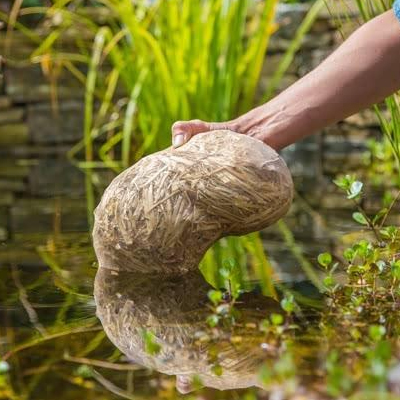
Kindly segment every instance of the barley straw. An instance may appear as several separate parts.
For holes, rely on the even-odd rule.
[[[229,131],[216,131],[197,135],[181,148],[175,149],[170,148],[144,158],[118,176],[106,190],[95,212],[94,244],[100,267],[121,270],[149,273],[158,272],[175,274],[195,270],[207,249],[221,237],[232,235],[238,236],[263,229],[276,221],[286,213],[291,203],[293,191],[291,175],[284,162],[275,151],[257,139]]]

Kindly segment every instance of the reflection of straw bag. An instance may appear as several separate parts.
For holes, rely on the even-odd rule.
[[[259,322],[270,313],[280,311],[279,303],[270,298],[255,294],[244,295],[236,306],[239,314],[234,328],[223,333],[215,344],[197,340],[208,328],[206,319],[210,312],[207,294],[211,288],[204,279],[199,270],[178,275],[170,276],[122,271],[114,271],[101,267],[97,273],[95,283],[95,297],[97,308],[97,314],[110,340],[131,360],[145,366],[167,374],[199,375],[205,385],[222,389],[256,385],[259,365],[268,355],[260,347],[266,336],[258,329]],[[160,351],[155,354],[148,354],[143,337],[143,330],[151,331],[160,347]],[[213,362],[210,358],[210,346],[218,350],[218,360],[224,371],[222,377],[217,376],[212,372]],[[240,342],[234,343],[229,340],[231,335],[241,338]]]
[[[290,173],[285,163],[273,149],[256,139],[229,131],[216,131],[197,135],[179,149],[167,149],[144,158],[114,179],[106,190],[100,203],[95,212],[94,243],[100,266],[113,269],[171,273],[182,272],[195,269],[207,249],[219,238],[229,235],[241,235],[260,230],[273,223],[286,213],[292,201],[293,185]]]

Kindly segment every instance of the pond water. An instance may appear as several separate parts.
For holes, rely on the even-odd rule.
[[[0,355],[0,399],[21,399],[175,399],[184,395],[189,399],[308,399],[347,398],[364,400],[369,398],[398,399],[399,374],[397,360],[400,354],[399,335],[400,308],[396,297],[390,300],[383,294],[374,295],[374,302],[365,304],[350,301],[346,289],[334,298],[322,295],[307,281],[278,283],[279,298],[286,298],[286,304],[264,296],[257,281],[235,300],[225,291],[221,298],[209,298],[211,288],[199,271],[173,277],[98,269],[89,234],[83,234],[24,235],[2,245],[0,256]],[[288,263],[282,270],[282,276],[288,277],[297,265]],[[388,327],[385,337],[379,330],[380,321]]]

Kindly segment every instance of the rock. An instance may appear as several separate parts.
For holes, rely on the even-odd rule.
[[[293,177],[311,177],[315,180],[320,174],[320,164],[319,145],[317,135],[304,139],[287,147],[281,152],[282,156],[287,163]]]
[[[290,86],[298,80],[298,77],[295,75],[286,75],[278,82],[278,86],[276,88],[275,94],[277,94],[285,89]],[[256,101],[260,101],[262,100],[265,93],[269,86],[270,82],[268,77],[266,76],[262,76],[261,80],[257,89],[256,97]]]
[[[22,232],[27,233],[53,232],[55,222],[59,217],[60,225],[61,232],[86,232],[88,229],[86,203],[84,199],[68,199],[62,198],[60,199],[17,199],[10,208],[11,218],[10,225],[14,233]]]
[[[26,190],[26,185],[22,179],[6,179],[0,178],[0,192],[7,191],[14,192],[22,192]]]
[[[369,139],[374,138],[376,139],[382,136],[380,129],[374,128],[361,128],[351,125],[346,122],[339,122],[341,123],[325,128],[323,131],[323,143],[327,146],[326,150],[329,150],[329,145],[333,144],[340,141],[348,141],[352,147],[365,147],[365,142]]]
[[[263,66],[262,73],[261,71],[261,76],[267,78],[273,75],[276,71],[282,59],[283,55],[281,54],[268,54],[265,59]],[[287,73],[295,75],[297,71],[297,67],[296,67],[293,62],[289,67],[287,71]]]
[[[320,64],[331,54],[332,50],[331,47],[327,49],[316,49],[309,51],[303,51],[298,53],[296,57],[296,62],[298,66],[297,71],[299,76],[303,76],[315,68]]]
[[[6,68],[4,73],[6,84],[6,94],[16,103],[27,103],[41,101],[50,101],[54,89],[47,78],[44,76],[40,66],[35,64],[25,67],[20,67]],[[83,99],[84,86],[74,77],[69,73],[64,70],[57,79],[57,93],[58,99],[69,99],[74,98]]]
[[[0,206],[0,226],[6,226],[8,219],[8,208],[3,206]]]
[[[11,107],[12,103],[11,99],[9,97],[5,96],[0,96],[0,109],[6,109]]]
[[[304,52],[304,49],[317,49],[324,48],[328,47],[332,45],[334,41],[334,37],[332,33],[328,32],[323,34],[308,34],[303,37],[301,48]],[[271,53],[279,53],[284,52],[288,49],[291,44],[293,37],[289,39],[279,37],[275,37],[270,43],[268,50]]]
[[[5,124],[21,122],[23,121],[24,113],[24,108],[19,107],[15,107],[15,108],[8,109],[8,110],[0,111],[0,125]],[[1,106],[0,105],[0,110],[1,110]]]
[[[58,115],[55,114],[50,103],[40,103],[28,105],[27,120],[30,136],[34,143],[42,144],[65,143],[75,143],[83,137],[83,132],[84,118],[83,114],[84,106],[81,101],[62,101],[59,105]]]
[[[366,109],[345,119],[345,121],[347,124],[361,128],[378,127],[380,126],[379,119],[376,113],[371,109]],[[390,118],[388,111],[383,111],[383,115],[388,118]]]
[[[354,210],[354,203],[347,199],[345,195],[342,193],[324,193],[324,194],[320,200],[320,206],[325,209],[331,210],[335,210],[339,209],[344,210]]]
[[[85,193],[84,172],[71,164],[68,160],[46,159],[42,159],[30,170],[29,177],[29,194],[36,197],[43,197],[60,196],[64,195],[70,197],[83,197]]]
[[[336,25],[332,19],[330,18],[325,18],[319,17],[314,23],[310,30],[310,33],[323,33],[331,31],[333,31],[336,29]]]
[[[9,238],[9,234],[6,227],[2,226],[0,226],[0,242],[4,242],[5,241]]]
[[[39,145],[31,143],[17,146],[0,148],[0,157],[10,158],[27,159],[37,159],[52,158],[56,157],[65,159],[65,154],[71,149],[71,145],[63,144],[59,144],[55,145],[51,144],[47,144]]]
[[[10,36],[7,37],[6,32],[0,32],[0,47],[7,60],[9,58],[13,61],[7,61],[6,63],[7,67],[15,66],[15,62],[29,60],[30,56],[34,51],[37,46],[25,36],[17,30],[13,30]],[[11,53],[12,57],[9,57]]]
[[[279,29],[277,33],[278,36],[283,38],[290,39],[294,36],[299,26],[303,20],[308,11],[310,7],[308,4],[296,3],[293,4],[279,3],[277,7],[276,14],[276,21],[279,26]]]
[[[365,152],[367,148],[367,140],[373,135],[369,135],[369,132],[363,132],[359,135],[348,134],[341,136],[331,136],[325,135],[323,142],[323,151],[326,153],[340,153],[361,152]]]
[[[326,214],[326,222],[330,229],[330,233],[332,238],[340,237],[350,232],[354,232],[355,231],[360,230],[360,224],[353,221],[351,217],[353,210],[347,210],[335,209],[335,211]]]
[[[349,171],[356,172],[356,170],[364,167],[363,154],[361,153],[327,153],[327,151],[324,155],[323,164],[323,171],[324,175],[331,175],[336,176],[337,174],[342,173]]]
[[[305,35],[303,40],[302,49],[319,49],[329,47],[333,44],[334,38],[332,33],[328,32],[327,33],[317,34],[309,34]]]
[[[0,159],[0,178],[21,178],[26,177],[29,173],[29,163],[26,163],[22,160],[18,160],[8,159],[10,160],[4,159]]]
[[[14,123],[10,124],[0,125],[0,146],[13,146],[28,143],[28,129],[26,124],[20,123]]]
[[[40,256],[37,250],[38,246],[44,246],[47,250],[47,244],[55,245],[52,249],[54,258],[55,256],[60,267],[66,273],[63,275],[66,283],[73,282],[75,287],[80,287],[85,286],[86,291],[93,289],[90,286],[93,281],[94,269],[85,267],[93,264],[95,259],[91,243],[91,238],[87,232],[58,233],[49,237],[49,232],[41,233],[15,233],[6,243],[2,244],[0,255],[0,266],[14,264],[17,264],[22,270],[34,272],[39,270],[44,271],[48,270],[48,266]]]
[[[0,3],[0,10],[5,13],[9,13],[11,8],[12,3],[10,1],[6,0],[1,0]]]
[[[5,206],[9,206],[13,203],[14,197],[13,193],[10,191],[2,191],[0,194],[0,207]]]

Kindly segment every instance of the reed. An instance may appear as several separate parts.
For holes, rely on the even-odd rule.
[[[34,7],[21,9],[20,14],[40,13],[48,20],[57,19],[62,21],[40,42],[33,33],[13,21],[12,26],[25,31],[40,44],[32,55],[32,62],[41,63],[56,59],[58,64],[85,83],[85,122],[82,139],[69,152],[70,160],[85,171],[88,215],[89,224],[93,223],[93,211],[96,201],[97,170],[107,168],[120,172],[145,155],[169,146],[171,139],[171,126],[175,120],[196,118],[215,121],[228,120],[256,105],[255,98],[263,63],[268,61],[266,54],[271,36],[279,28],[275,22],[275,13],[279,0],[256,2],[248,0],[188,0],[157,1],[150,4],[143,0],[102,0],[87,3],[104,7],[110,16],[100,24],[88,16],[88,9],[76,0],[56,0],[50,8]],[[244,238],[229,238],[209,252],[203,261],[202,268],[214,276],[222,261],[220,256],[232,255],[238,258],[242,272],[248,260],[265,284],[266,291],[273,295],[272,280],[272,269],[263,251],[261,237],[257,234]],[[323,0],[316,0],[273,76],[264,98],[271,97],[301,44],[303,38],[310,28],[323,4]],[[75,31],[82,32],[76,43],[78,51],[75,55],[58,52],[58,43]],[[80,64],[87,65],[87,77],[81,73]]]

